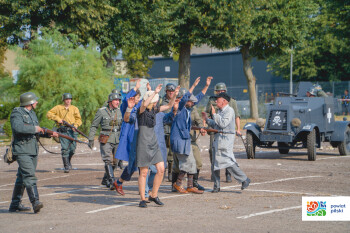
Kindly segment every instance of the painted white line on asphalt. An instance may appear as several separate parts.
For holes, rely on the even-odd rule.
[[[270,214],[278,212],[286,211],[294,209],[298,209],[302,208],[301,204],[300,206],[296,206],[280,209],[278,209],[267,211],[251,214],[243,216],[237,217],[239,219],[246,219],[252,217],[268,214]]]
[[[114,205],[109,207],[104,208],[91,211],[85,212],[88,214],[95,213],[108,210],[122,207],[127,206],[136,205],[138,204],[138,200],[137,202],[131,202],[123,204],[118,205]],[[187,196],[192,194],[178,194],[176,195],[165,197],[160,198],[163,200],[164,199],[180,197],[182,197]]]
[[[280,182],[292,180],[302,179],[311,178],[319,178],[324,176],[305,176],[303,177],[296,177],[280,179],[276,180],[263,182],[255,183],[250,183],[249,187],[250,186],[263,184],[267,184]],[[227,186],[220,188],[223,189],[228,189],[237,187],[241,187],[241,185],[236,185],[232,186]]]
[[[57,179],[67,177],[76,175],[87,174],[97,172],[101,172],[99,171],[94,171],[92,172],[86,172],[76,173],[68,175],[66,175],[55,177],[47,178],[38,180],[41,181],[39,182],[53,179]],[[0,186],[1,187],[2,187],[14,185],[14,183],[9,184],[1,185]]]
[[[287,178],[270,181],[263,182],[257,183],[251,183],[250,186],[253,185],[265,184],[272,183],[287,181],[292,180],[310,178],[318,178],[323,176],[304,176],[306,177],[301,177]],[[91,211],[85,213],[95,213],[121,207],[133,205],[138,203],[136,202],[131,202],[129,203],[122,204],[120,205],[116,205],[104,208]],[[165,199],[179,197],[190,195],[191,194],[187,194],[179,195],[180,194],[172,196],[164,197],[160,198],[163,199]],[[227,189],[236,187],[240,187],[240,185],[235,185],[233,186],[229,186],[223,187],[220,189]],[[209,189],[205,191],[207,192],[211,192],[213,190]],[[162,185],[161,187],[163,187]]]
[[[335,159],[344,158],[350,158],[350,156],[339,156],[341,155],[334,157],[319,158],[316,159],[319,160],[323,160],[337,158]]]
[[[321,193],[321,194],[314,193],[298,192],[283,191],[277,190],[265,190],[249,189],[245,189],[244,192],[248,191],[253,192],[268,192],[275,193],[292,194],[304,195],[315,196],[333,196],[333,195]],[[239,191],[240,191],[240,189],[234,189],[232,190]]]

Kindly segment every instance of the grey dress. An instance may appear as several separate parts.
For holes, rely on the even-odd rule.
[[[138,109],[137,115],[139,130],[137,147],[136,160],[137,167],[148,167],[152,165],[156,164],[160,162],[164,162],[158,143],[156,135],[154,129],[155,124],[156,126],[156,115],[159,111],[159,108],[154,109],[150,110],[146,109],[141,115]]]

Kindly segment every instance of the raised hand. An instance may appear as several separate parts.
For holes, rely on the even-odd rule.
[[[193,85],[193,86],[197,86],[200,81],[200,77],[198,77],[195,81]]]
[[[133,108],[135,105],[135,99],[136,98],[132,97],[127,100],[128,104],[128,108]]]
[[[141,79],[138,79],[136,82],[135,90],[136,89],[135,91],[139,89],[141,86]]]
[[[176,99],[173,107],[173,111],[176,112],[177,112],[179,105],[180,99]]]
[[[181,87],[180,85],[176,87],[175,92],[175,96],[177,96]]]
[[[151,91],[152,89],[149,82],[148,84],[147,82],[147,91]]]
[[[209,86],[211,82],[211,80],[214,78],[212,76],[208,76],[206,82],[206,86]]]
[[[212,104],[211,107],[212,114],[215,114],[216,112],[215,108],[214,108]]]
[[[157,94],[161,91],[162,87],[162,84],[160,84],[156,87],[155,92]]]

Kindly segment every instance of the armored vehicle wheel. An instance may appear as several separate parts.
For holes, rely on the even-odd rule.
[[[289,149],[280,148],[278,149],[280,154],[288,154],[289,150]],[[278,142],[278,147],[288,147],[288,144],[283,142]]]
[[[344,142],[343,140],[340,144],[339,142],[338,148],[340,155],[350,155],[350,127],[348,126],[345,133],[345,137]]]
[[[307,148],[308,160],[311,161],[315,161],[316,159],[316,133],[315,128],[313,131],[309,132],[309,134],[307,136]]]
[[[254,159],[255,157],[255,151],[256,145],[254,141],[254,136],[252,132],[248,131],[247,132],[246,138],[247,148],[246,146],[247,158],[250,159]]]

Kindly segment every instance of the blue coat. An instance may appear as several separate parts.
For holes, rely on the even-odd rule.
[[[191,110],[187,110],[185,106],[191,95],[188,91],[182,98],[179,104],[178,112],[176,115],[172,125],[171,130],[170,138],[171,148],[174,153],[183,154],[189,155],[191,148],[191,139],[190,135],[191,123]],[[201,92],[195,97],[199,100],[195,104],[196,106],[199,102],[205,95]]]
[[[136,140],[133,139],[135,138],[137,139],[138,128],[137,123],[136,113],[138,109],[141,105],[142,101],[141,99],[136,106],[133,109],[130,116],[129,122],[122,122],[121,130],[119,139],[119,143],[115,156],[115,158],[126,161],[129,161],[129,164],[131,164],[135,161],[136,155]],[[136,92],[132,89],[125,97],[122,102],[121,108],[120,109],[122,113],[123,119],[128,105],[127,102],[128,99],[136,95]],[[134,147],[134,150],[131,149]],[[135,153],[130,153],[130,152],[134,152]]]

